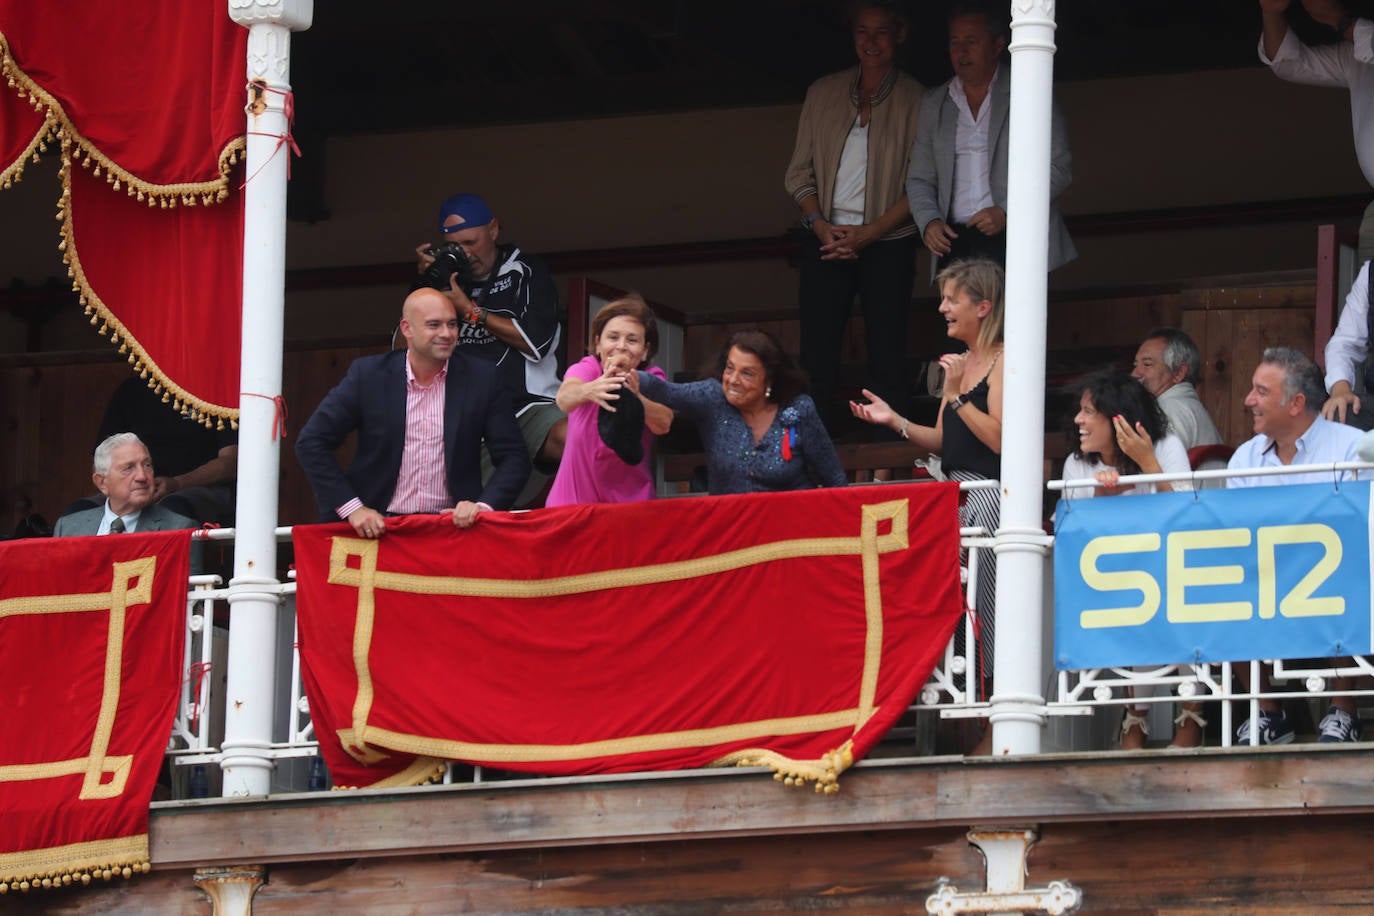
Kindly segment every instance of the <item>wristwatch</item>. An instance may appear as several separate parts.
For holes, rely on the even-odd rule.
[[[956,412],[968,403],[969,403],[969,398],[966,394],[962,394],[950,401],[951,409]]]

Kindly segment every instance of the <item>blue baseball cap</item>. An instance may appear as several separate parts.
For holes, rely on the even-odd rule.
[[[446,233],[489,224],[495,218],[482,196],[468,193],[451,196],[441,204],[438,218],[439,232]],[[458,216],[462,222],[447,227],[445,223],[453,216]]]

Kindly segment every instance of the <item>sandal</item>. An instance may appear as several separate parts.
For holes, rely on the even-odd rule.
[[[1137,714],[1134,709],[1127,707],[1121,728],[1120,749],[1125,750],[1138,750],[1144,748],[1146,740],[1150,733],[1148,722],[1146,716]]]
[[[1177,728],[1174,738],[1170,744],[1170,748],[1186,749],[1199,747],[1203,745],[1207,720],[1201,715],[1197,709],[1191,709],[1185,704],[1173,722]],[[1180,739],[1186,734],[1192,736],[1187,739],[1188,743],[1183,743]]]

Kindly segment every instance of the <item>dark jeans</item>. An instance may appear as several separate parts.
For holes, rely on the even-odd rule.
[[[958,235],[951,242],[951,250],[949,254],[939,258],[936,267],[937,273],[956,261],[975,258],[984,258],[992,260],[1005,267],[1006,253],[1006,235],[1005,231],[992,236],[985,235],[982,231],[962,223],[949,223],[950,228]]]
[[[868,373],[864,384],[900,411],[907,409],[911,392],[904,371],[908,320],[915,274],[916,237],[876,242],[861,251],[857,260],[821,261],[818,241],[812,236],[803,248],[800,270],[799,304],[802,366],[810,378],[810,391],[827,429],[835,436],[844,426],[850,413],[838,394],[842,342],[855,294],[859,299],[865,320]]]

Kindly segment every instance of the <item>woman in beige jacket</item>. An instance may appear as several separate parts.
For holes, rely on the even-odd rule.
[[[868,365],[866,385],[890,403],[907,405],[910,393],[903,371],[917,242],[904,188],[923,87],[897,67],[896,56],[909,28],[896,3],[885,0],[859,0],[852,23],[858,66],[818,79],[807,92],[798,127],[796,145],[785,176],[785,187],[800,207],[802,224],[809,230],[800,268],[801,361],[810,378],[813,397],[833,436],[849,412],[837,389],[841,339],[854,296],[858,294],[865,317]]]

